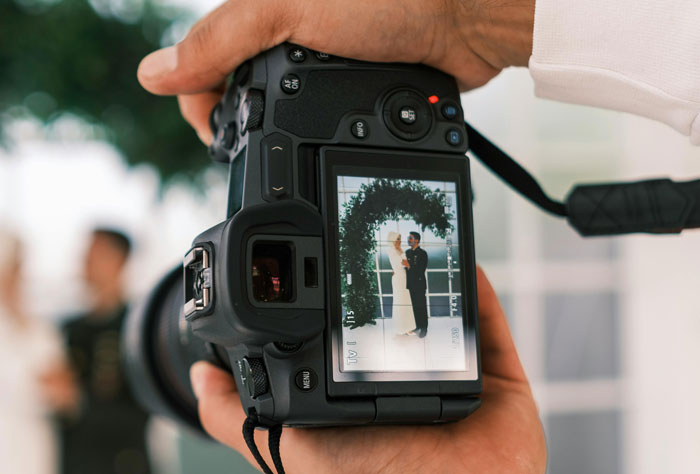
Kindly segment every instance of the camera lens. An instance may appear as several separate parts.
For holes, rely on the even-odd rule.
[[[256,301],[272,303],[283,302],[291,302],[293,298],[293,253],[291,243],[285,242],[256,242],[253,246],[252,266],[251,271],[253,296]]]
[[[181,267],[177,267],[163,278],[142,304],[133,308],[128,317],[122,341],[126,372],[136,397],[149,411],[181,421],[193,427],[201,429],[197,413],[197,404],[189,378],[189,368],[195,361],[204,359],[220,361],[226,359],[214,353],[218,348],[207,344],[192,333],[183,311],[184,287]]]

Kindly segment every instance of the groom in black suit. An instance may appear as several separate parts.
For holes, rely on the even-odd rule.
[[[428,324],[427,312],[426,291],[427,287],[426,280],[426,272],[428,261],[427,253],[420,246],[421,235],[416,232],[409,232],[408,244],[411,248],[405,252],[407,263],[405,263],[407,274],[407,288],[410,294],[416,326],[415,332],[422,338],[426,336]]]

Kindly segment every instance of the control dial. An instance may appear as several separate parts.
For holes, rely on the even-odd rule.
[[[249,358],[245,357],[237,362],[243,384],[251,398],[255,398],[267,392],[268,390],[268,381],[262,358]]]
[[[432,110],[426,98],[415,91],[406,89],[395,91],[388,96],[383,105],[383,116],[385,124],[392,134],[404,140],[411,141],[416,141],[422,138],[430,131],[433,121],[433,117]]]
[[[262,124],[264,105],[264,100],[262,91],[255,89],[249,89],[245,94],[242,102],[241,109],[240,118],[241,134],[244,135],[249,131],[259,128]]]

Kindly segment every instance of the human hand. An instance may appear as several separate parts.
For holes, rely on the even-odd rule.
[[[407,268],[410,268],[410,266],[409,262],[405,259],[402,260],[402,265]]]
[[[44,398],[53,411],[66,415],[73,415],[77,413],[80,405],[80,395],[74,373],[68,367],[60,365],[52,368],[48,370],[39,377],[39,384]]]
[[[494,291],[482,270],[478,268],[477,277],[482,364],[484,386],[481,408],[464,420],[444,425],[400,426],[373,426],[334,428],[285,429],[281,439],[280,452],[287,473],[361,473],[404,474],[433,472],[446,473],[545,473],[546,450],[543,432],[531,390],[517,355],[505,316]],[[251,463],[255,462],[244,441],[241,430],[245,417],[233,378],[230,374],[205,362],[198,362],[191,368],[191,379],[198,398],[200,418],[206,430],[219,441],[241,452]],[[255,431],[256,445],[267,446],[267,432]],[[273,465],[267,452],[262,452],[268,464]]]
[[[455,76],[462,91],[483,85],[508,66],[526,66],[531,53],[535,0],[358,0],[351,2],[340,0],[304,0],[295,2],[280,0],[228,0],[197,23],[181,43],[149,54],[140,64],[137,76],[143,87],[157,95],[178,95],[181,112],[206,144],[212,139],[208,123],[209,113],[220,98],[225,78],[242,62],[278,44],[287,41],[334,55],[369,61],[423,63]]]

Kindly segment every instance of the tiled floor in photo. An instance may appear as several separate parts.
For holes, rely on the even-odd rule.
[[[452,371],[465,370],[464,341],[462,323],[462,318],[434,317],[429,319],[428,331],[424,339],[414,335],[399,335],[394,331],[392,319],[378,319],[376,325],[368,325],[354,329],[343,328],[344,350],[344,371]]]

